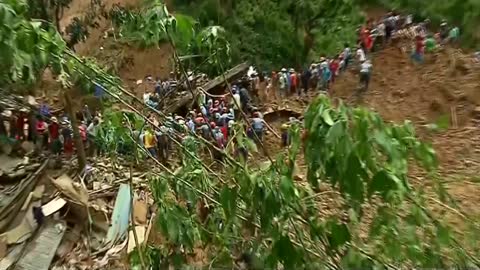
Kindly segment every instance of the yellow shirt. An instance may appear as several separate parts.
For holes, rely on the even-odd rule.
[[[151,148],[156,146],[156,139],[153,133],[149,131],[146,131],[144,137],[144,143],[146,148]]]

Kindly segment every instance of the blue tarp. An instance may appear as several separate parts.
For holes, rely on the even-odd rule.
[[[121,184],[116,198],[114,209],[112,215],[112,220],[111,225],[107,233],[107,244],[115,244],[115,242],[124,238],[127,234],[129,223],[130,214],[131,206],[131,195],[130,186],[127,184]]]

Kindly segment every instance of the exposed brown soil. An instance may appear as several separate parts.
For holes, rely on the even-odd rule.
[[[377,53],[372,57],[374,69],[369,90],[359,100],[354,94],[359,84],[358,76],[352,71],[342,74],[332,88],[332,97],[339,98],[354,106],[364,106],[378,112],[385,120],[400,123],[406,120],[412,121],[416,127],[418,135],[424,140],[432,143],[440,161],[440,174],[449,192],[465,212],[476,216],[480,215],[480,210],[477,206],[480,202],[480,183],[477,172],[480,167],[480,138],[478,105],[480,107],[480,66],[471,62],[471,57],[457,50],[449,48],[435,54],[427,56],[425,64],[420,66],[415,65],[409,60],[409,56],[397,48],[392,47]],[[311,99],[317,93],[310,93],[308,97],[300,99],[293,97],[282,104],[295,111],[303,111],[307,100]],[[429,132],[425,126],[435,122],[441,117],[450,118],[450,125],[447,130],[436,132]],[[411,176],[411,181],[421,185],[431,185],[430,181],[425,180],[422,174],[412,169]],[[269,148],[278,149],[279,141],[271,138],[266,141]],[[274,121],[271,125],[278,128],[279,124]],[[454,117],[452,111],[456,114],[456,127]],[[271,107],[278,106],[274,103]]]

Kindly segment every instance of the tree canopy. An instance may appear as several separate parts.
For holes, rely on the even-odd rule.
[[[354,1],[350,0],[329,0],[315,1],[311,0],[293,1],[280,1],[262,0],[258,1],[246,0],[232,1],[200,0],[196,1],[176,0],[174,4],[178,10],[191,15],[199,20],[201,25],[210,25],[215,24],[223,26],[229,34],[229,39],[231,46],[233,61],[248,60],[262,68],[278,68],[284,65],[294,65],[298,66],[306,64],[310,60],[319,58],[321,54],[333,54],[343,47],[344,42],[355,42],[354,30],[363,19]]]

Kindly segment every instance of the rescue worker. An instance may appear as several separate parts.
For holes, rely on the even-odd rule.
[[[159,157],[160,161],[163,165],[168,163],[169,153],[169,144],[168,129],[165,125],[161,125],[158,131],[156,132],[157,146],[159,153]]]
[[[327,91],[329,88],[330,81],[332,77],[332,74],[327,62],[323,62],[321,65],[321,82],[322,80],[321,89],[323,91]]]
[[[258,112],[254,112],[251,124],[252,128],[252,132],[257,136],[253,136],[253,137],[255,140],[259,140],[261,143],[263,140],[263,136],[265,124],[265,122],[260,116]]]
[[[294,69],[292,67],[289,71],[290,83],[290,94],[294,94],[297,93],[298,80],[297,75]]]
[[[442,43],[444,43],[448,37],[449,32],[448,25],[446,21],[447,20],[442,20],[442,23],[440,24],[440,28],[439,32]]]
[[[248,90],[244,87],[243,86],[240,90],[239,95],[240,93],[241,109],[244,111],[246,111],[250,103],[251,99],[248,93]]]
[[[281,98],[282,98],[286,97],[287,93],[288,85],[288,81],[287,76],[288,78],[287,70],[286,68],[282,68],[278,78],[279,86],[279,94]]]
[[[42,150],[47,146],[48,142],[48,135],[47,137],[48,131],[48,126],[46,122],[44,120],[42,116],[38,116],[36,125],[37,139],[36,143],[37,149],[37,150],[41,151]]]
[[[305,68],[303,72],[301,77],[303,90],[305,94],[308,92],[310,80],[312,76],[312,74],[309,68]],[[301,93],[302,92],[299,92],[299,96]]]
[[[424,59],[424,50],[425,44],[424,39],[422,36],[418,35],[416,35],[415,40],[415,47],[414,51],[411,56],[411,57],[415,62],[419,63],[423,63]]]
[[[62,144],[61,143],[59,138],[60,136],[60,127],[58,123],[58,121],[56,117],[51,117],[51,122],[48,127],[49,138],[50,144],[50,148],[51,150],[54,155],[58,155],[61,151]]]
[[[363,62],[360,67],[360,84],[362,87],[362,91],[364,91],[368,90],[369,83],[371,75],[372,67],[370,60],[367,60]]]
[[[151,155],[155,158],[157,158],[157,154],[156,150],[157,144],[157,140],[152,128],[148,126],[145,132],[143,140],[144,140],[144,145],[150,154]]]

